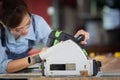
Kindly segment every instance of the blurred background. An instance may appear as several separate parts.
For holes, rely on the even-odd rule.
[[[42,16],[47,22],[53,30],[61,30],[72,35],[74,35],[78,29],[84,29],[90,33],[90,39],[88,40],[88,44],[84,46],[88,53],[94,52],[96,54],[115,53],[120,51],[120,17],[120,0],[25,0],[27,3],[29,7],[31,12]]]

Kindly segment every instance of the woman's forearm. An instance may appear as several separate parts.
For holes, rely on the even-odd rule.
[[[26,68],[31,65],[35,64],[36,63],[40,63],[42,61],[39,55],[40,55],[41,52],[42,54],[46,49],[47,51],[47,47],[43,48],[40,53],[37,54],[30,56],[20,59],[11,61],[8,63],[6,71],[9,73],[16,72]]]
[[[28,61],[28,57],[24,58],[16,60],[10,61],[7,66],[7,70],[5,70],[9,73],[10,73],[22,70],[22,69],[26,68],[31,65],[34,64],[33,62],[29,63]]]

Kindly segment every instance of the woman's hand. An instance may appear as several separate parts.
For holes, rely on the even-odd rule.
[[[87,44],[87,40],[89,39],[89,33],[82,29],[80,30],[76,33],[74,37],[78,37],[81,33],[82,34],[85,36],[85,39],[79,43],[82,44]]]
[[[42,51],[38,54],[40,54],[46,51],[49,47],[44,47],[40,50]]]

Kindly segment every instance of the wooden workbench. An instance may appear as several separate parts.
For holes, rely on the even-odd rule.
[[[120,73],[110,73],[109,76],[94,76],[88,77],[74,76],[68,76],[62,77],[64,76],[60,77],[49,77],[41,76],[41,74],[36,73],[38,74],[33,73],[35,74],[31,73],[25,73],[23,74],[0,74],[0,79],[5,79],[3,78],[10,79],[20,79],[33,80],[120,80]],[[106,74],[105,72],[103,75]]]
[[[30,80],[120,80],[119,76],[118,78],[113,77],[115,78],[106,78],[108,77],[104,78],[91,78],[83,77],[81,78],[33,78]]]

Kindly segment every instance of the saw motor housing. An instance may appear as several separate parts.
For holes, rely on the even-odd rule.
[[[40,55],[41,59],[45,61],[41,64],[43,65],[42,71],[43,75],[48,76],[61,76],[70,75],[77,76],[81,76],[83,75],[82,72],[87,72],[87,76],[93,76],[97,75],[98,71],[100,71],[101,63],[100,61],[93,60],[89,60],[87,56],[84,52],[83,50],[78,43],[84,39],[84,36],[82,35],[78,36],[80,37],[75,38],[72,36],[63,32],[58,32],[54,31],[50,34],[47,44],[50,48],[46,50],[43,54]]]
[[[46,51],[45,53],[40,55],[41,59],[46,61],[42,64],[44,64],[43,72],[44,70],[43,74],[44,73],[43,75],[48,76],[61,76],[70,75],[77,76],[81,76],[81,72],[83,71],[87,71],[87,76],[93,76],[97,75],[98,71],[100,71],[101,63],[99,61],[93,60],[88,60],[88,59],[82,50],[80,46],[79,46],[74,42],[71,40],[68,40],[61,42],[51,47],[47,50]]]

